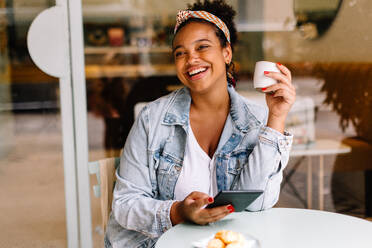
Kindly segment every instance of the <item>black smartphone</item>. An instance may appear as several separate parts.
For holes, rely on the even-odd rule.
[[[239,190],[237,191],[220,191],[214,198],[214,202],[206,206],[206,208],[211,208],[230,204],[234,206],[235,212],[240,212],[244,210],[262,194],[264,192],[261,190]]]

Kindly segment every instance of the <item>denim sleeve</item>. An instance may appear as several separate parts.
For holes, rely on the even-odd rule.
[[[283,134],[267,126],[260,127],[260,130],[258,136],[258,141],[252,152],[249,156],[247,166],[243,168],[240,177],[237,187],[242,189],[246,188],[251,189],[263,190],[265,192],[261,196],[248,207],[248,210],[253,211],[259,211],[273,207],[279,199],[280,189],[280,185],[283,178],[283,170],[287,165],[289,158],[289,153],[292,145],[293,135],[286,132]]]
[[[145,107],[140,114],[138,119],[135,122],[128,136],[121,158],[120,166],[116,172],[117,182],[114,191],[112,209],[115,219],[123,228],[136,231],[145,235],[151,238],[157,238],[172,226],[170,218],[170,209],[173,202],[154,199],[156,194],[153,189],[150,178],[154,174],[149,166],[148,155],[148,109]]]

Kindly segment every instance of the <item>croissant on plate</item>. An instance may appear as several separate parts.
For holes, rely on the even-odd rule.
[[[244,248],[245,244],[245,239],[243,235],[237,232],[226,230],[221,230],[215,234],[214,238],[209,241],[207,247],[208,248]]]

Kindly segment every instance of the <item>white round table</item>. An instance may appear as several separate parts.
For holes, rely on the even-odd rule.
[[[285,208],[274,208],[269,210],[258,212],[246,212],[234,213],[215,223],[204,226],[201,226],[188,223],[176,225],[161,236],[155,247],[158,248],[181,248],[183,247],[192,248],[192,242],[211,236],[219,230],[224,229],[236,231],[249,234],[259,240],[262,248],[328,248],[332,247],[343,248],[349,248],[353,247],[362,248],[372,248],[372,223],[363,219],[335,213],[316,210]]]

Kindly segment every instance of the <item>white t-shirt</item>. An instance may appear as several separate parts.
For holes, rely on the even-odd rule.
[[[183,164],[181,172],[176,183],[174,194],[174,199],[182,201],[187,196],[193,191],[197,191],[205,193],[213,197],[218,193],[216,178],[215,155],[211,159],[205,151],[201,148],[194,135],[190,123],[189,125],[188,134],[186,142],[185,152]]]

